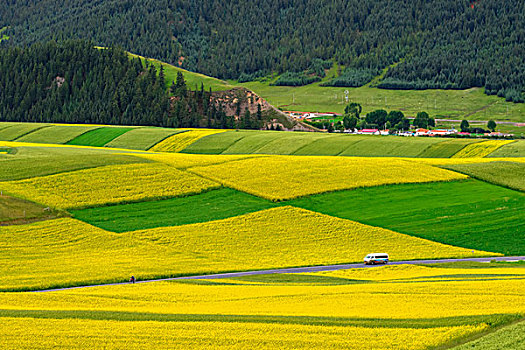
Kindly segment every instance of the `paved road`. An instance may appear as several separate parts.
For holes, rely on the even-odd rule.
[[[355,268],[373,268],[383,265],[365,265],[361,263],[359,264],[351,264],[333,265],[306,267],[290,268],[263,270],[250,271],[226,273],[203,275],[189,276],[137,281],[136,284],[153,282],[178,280],[217,279],[233,278],[237,277],[270,274],[297,273],[309,273],[325,271],[332,271]],[[504,261],[510,262],[525,261],[525,256],[516,256],[514,257],[496,257],[476,258],[454,259],[424,260],[400,261],[389,262],[389,265],[407,265],[424,264],[443,263],[467,261],[477,262]],[[118,283],[113,283],[72,287],[55,289],[40,290],[35,292],[48,292],[105,286],[112,286],[129,284],[129,282],[120,282]]]

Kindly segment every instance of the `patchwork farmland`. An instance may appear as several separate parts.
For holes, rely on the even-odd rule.
[[[0,347],[6,349],[58,347],[104,349],[137,348],[226,348],[441,349],[497,349],[500,343],[507,349],[520,349],[525,315],[525,264],[519,256],[525,256],[524,140],[506,141],[434,138],[408,138],[252,131],[182,129],[81,125],[0,123]],[[362,263],[365,254],[387,252],[394,265],[367,269],[347,268],[316,272],[259,274],[216,279],[211,274],[299,267]],[[470,261],[429,264],[420,260],[488,258],[486,263]],[[206,275],[198,280],[176,278]],[[139,282],[149,283],[126,283],[132,275]],[[507,258],[509,262],[489,261],[494,258]]]

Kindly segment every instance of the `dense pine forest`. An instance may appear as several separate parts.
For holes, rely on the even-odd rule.
[[[287,74],[278,84],[298,85],[318,80],[319,75],[307,73],[319,62],[333,61],[342,66],[339,77],[324,85],[345,86],[361,86],[369,81],[384,68],[391,67],[378,87],[396,89],[424,89],[429,88],[462,89],[473,87],[485,87],[488,94],[497,94],[511,101],[522,102],[525,89],[525,2],[521,0],[291,0],[253,0],[248,2],[236,0],[144,0],[139,2],[127,0],[7,0],[7,6],[0,7],[0,28],[8,27],[3,34],[10,38],[1,42],[0,46],[19,46],[53,38],[58,40],[77,37],[88,38],[100,45],[120,45],[130,51],[176,64],[188,69],[221,78],[249,79],[274,72]]]
[[[154,64],[149,65],[138,58],[132,59],[121,48],[95,49],[92,42],[82,41],[66,41],[60,44],[53,42],[42,44],[35,44],[27,48],[12,48],[0,50],[0,121],[82,123],[131,125],[142,125],[174,127],[261,128],[262,118],[260,114],[241,113],[237,116],[226,116],[221,105],[214,102],[211,91],[206,91],[203,85],[199,91],[190,91],[181,72],[168,91],[162,66],[158,71]]]

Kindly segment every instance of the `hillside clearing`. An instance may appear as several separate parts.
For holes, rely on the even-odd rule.
[[[17,142],[43,143],[54,144],[64,144],[89,131],[98,128],[95,126],[71,125],[51,125],[44,128],[37,130],[19,138],[17,138]]]

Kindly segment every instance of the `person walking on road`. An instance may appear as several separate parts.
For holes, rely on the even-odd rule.
[[[132,275],[130,279],[130,282],[134,284],[135,284],[136,279],[134,279],[136,278]]]

